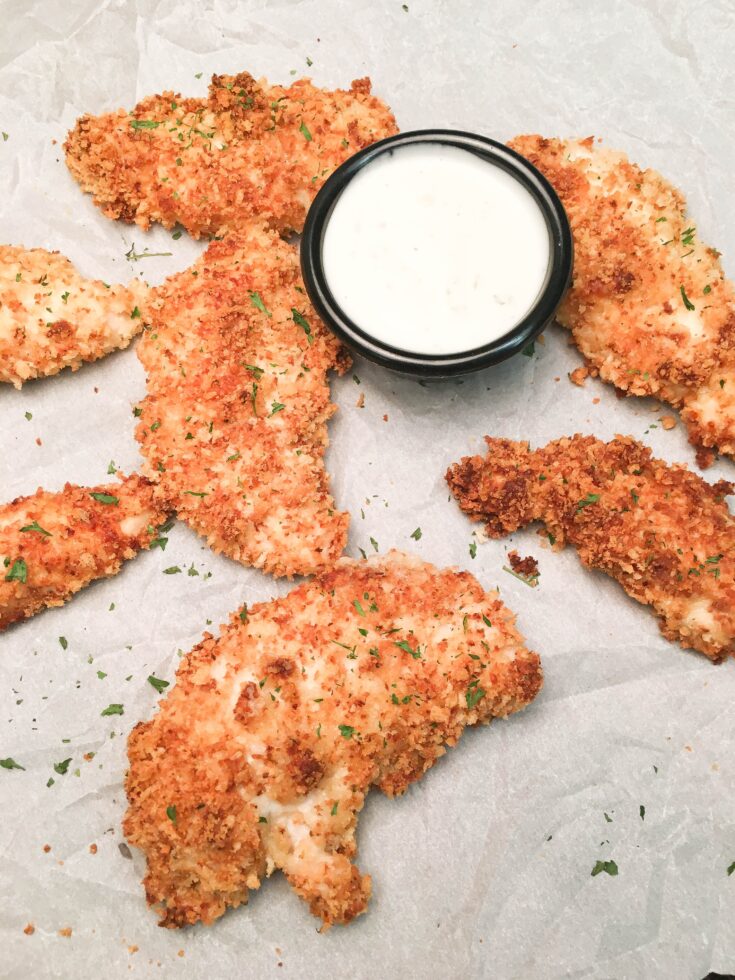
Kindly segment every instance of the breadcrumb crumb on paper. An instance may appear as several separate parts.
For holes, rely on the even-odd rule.
[[[199,922],[210,924],[229,908],[245,904],[262,879],[279,868],[325,926],[345,924],[366,910],[372,881],[354,865],[356,819],[373,784],[389,796],[401,794],[457,742],[464,728],[518,711],[534,699],[543,682],[538,655],[527,650],[497,592],[486,593],[470,573],[441,569],[395,551],[367,561],[341,559],[334,569],[277,601],[252,606],[245,619],[236,613],[217,639],[209,635],[182,660],[175,683],[152,720],[136,725],[129,738],[125,835],[147,855],[146,897],[159,908],[163,926],[178,927]]]

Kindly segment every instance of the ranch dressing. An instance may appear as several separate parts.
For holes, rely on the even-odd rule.
[[[339,197],[327,223],[322,246],[323,271],[335,300],[352,322],[376,340],[411,353],[453,354],[481,347],[504,336],[531,310],[543,286],[550,262],[550,238],[542,211],[529,191],[508,172],[467,150],[435,142],[404,146],[379,156],[357,172]]]

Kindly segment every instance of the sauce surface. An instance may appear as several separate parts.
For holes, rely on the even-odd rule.
[[[322,258],[325,275],[335,300],[353,323],[375,339],[412,353],[454,354],[480,347],[504,336],[531,310],[544,284],[550,260],[549,232],[542,212],[531,193],[509,173],[469,151],[437,143],[401,146],[365,165],[347,185],[335,205],[324,232]]]

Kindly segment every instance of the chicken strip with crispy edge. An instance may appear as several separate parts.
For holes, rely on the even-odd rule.
[[[83,278],[68,259],[56,252],[0,244],[0,382],[8,382],[19,388],[30,379],[53,375],[68,367],[75,371],[85,362],[94,361],[115,350],[125,348],[140,331],[143,324],[141,309],[148,288],[135,278],[126,287]]]
[[[194,237],[221,234],[228,229],[235,230],[255,216],[282,231],[301,230],[308,207],[328,175],[349,156],[368,145],[397,131],[394,117],[383,102],[370,94],[370,79],[355,80],[348,91],[315,88],[308,79],[297,80],[289,88],[271,85],[244,72],[233,76],[213,75],[207,98],[185,98],[172,91],[146,98],[130,112],[123,110],[100,116],[83,115],[65,142],[67,164],[74,177],[107,217],[134,221],[146,230],[155,221],[169,228],[180,222]]]
[[[447,481],[463,510],[473,519],[485,522],[487,534],[496,539],[535,521],[544,522],[550,543],[558,551],[569,541],[577,550],[584,565],[601,570],[620,582],[631,597],[654,608],[664,637],[703,653],[716,663],[735,653],[735,522],[723,498],[733,492],[733,485],[723,480],[712,486],[680,464],[671,465],[652,457],[651,450],[630,437],[617,436],[607,444],[591,436],[574,435],[531,452],[528,443],[487,437],[488,455],[467,457],[447,471]]]
[[[121,477],[120,483],[89,487],[67,484],[57,493],[42,490],[0,506],[0,630],[45,608],[62,605],[75,593],[96,579],[117,574],[124,560],[134,557],[139,550],[149,548],[157,539],[156,528],[166,520],[166,512],[155,500],[152,485],[141,476]]]
[[[630,395],[652,395],[680,409],[693,445],[707,448],[698,454],[700,465],[708,465],[716,450],[735,457],[735,288],[724,276],[717,249],[705,246],[687,215],[684,197],[657,172],[634,165],[621,153],[594,145],[593,139],[575,140],[546,139],[540,136],[518,136],[509,145],[529,159],[550,181],[562,200],[572,227],[575,251],[573,284],[557,313],[557,320],[571,330],[578,348],[598,375]]]
[[[157,483],[160,496],[219,553],[279,576],[306,574],[331,566],[344,549],[350,516],[335,509],[322,456],[328,443],[326,422],[334,411],[326,373],[333,368],[343,372],[350,362],[342,346],[315,316],[301,285],[297,251],[274,232],[253,224],[211,245],[193,267],[172,277],[154,290],[147,314],[151,322],[136,350],[147,372],[147,397],[135,411],[141,417],[136,432],[146,463],[146,474]]]
[[[342,558],[332,571],[291,591],[286,597],[240,610],[215,638],[210,634],[181,661],[175,683],[152,720],[135,726],[128,741],[130,766],[126,779],[129,808],[123,824],[127,839],[147,855],[146,895],[149,903],[159,906],[163,926],[177,927],[198,922],[211,923],[228,908],[247,903],[248,893],[278,867],[325,925],[348,922],[366,909],[372,883],[354,866],[356,818],[372,784],[391,796],[401,793],[458,740],[465,726],[503,717],[526,706],[539,692],[543,678],[538,655],[527,650],[497,592],[486,593],[470,573],[438,569],[414,557],[393,552],[364,562]]]

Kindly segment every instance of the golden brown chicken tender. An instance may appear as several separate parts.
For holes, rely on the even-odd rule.
[[[129,738],[128,810],[123,827],[128,840],[147,856],[146,892],[149,903],[159,905],[163,926],[210,923],[229,908],[244,904],[263,878],[279,868],[325,924],[346,923],[366,909],[371,880],[354,866],[356,819],[372,784],[391,796],[401,793],[457,741],[465,726],[505,716],[528,705],[543,683],[538,655],[527,650],[497,592],[486,593],[469,573],[439,569],[409,556],[395,552],[366,562],[341,559],[334,570],[278,599],[239,611],[216,639],[209,634],[180,664],[176,682],[151,721],[136,725]]]
[[[571,330],[576,344],[599,376],[631,395],[652,395],[680,409],[693,445],[735,456],[735,288],[724,276],[717,250],[704,244],[686,211],[684,197],[655,170],[641,170],[621,153],[594,145],[593,139],[561,140],[519,135],[509,144],[539,168],[556,189],[568,214],[573,233],[575,252],[573,284],[557,314],[558,321]]]
[[[280,576],[307,574],[332,565],[345,547],[349,516],[335,509],[322,456],[328,443],[326,422],[334,412],[326,374],[332,369],[343,371],[350,361],[332,334],[317,319],[302,288],[296,249],[262,226],[252,225],[211,245],[196,264],[153,290],[147,315],[151,323],[137,350],[147,372],[147,396],[139,408],[140,419],[136,434],[147,462],[146,474],[158,484],[159,495],[218,552]]]
[[[723,498],[735,488],[725,480],[711,485],[682,465],[671,465],[653,458],[649,449],[630,437],[618,436],[607,444],[591,436],[574,435],[531,452],[527,443],[487,437],[488,455],[467,457],[447,471],[447,480],[462,509],[474,520],[484,521],[488,535],[497,539],[535,521],[542,521],[556,551],[570,541],[587,567],[600,569],[621,583],[630,596],[656,610],[664,637],[701,652],[717,663],[735,652],[735,522]]]
[[[147,228],[156,221],[169,228],[180,222],[195,238],[235,230],[254,216],[280,230],[301,230],[308,207],[327,176],[349,156],[373,142],[396,132],[395,120],[385,103],[371,95],[368,78],[354,81],[349,91],[319,89],[303,78],[287,88],[271,85],[244,72],[234,76],[213,75],[207,98],[185,98],[172,91],[146,98],[129,113],[123,110],[96,117],[81,116],[65,143],[67,165],[83,190],[93,194],[95,203],[109,218],[121,218]]]
[[[139,550],[149,548],[157,537],[156,529],[166,518],[165,512],[154,499],[153,486],[141,476],[133,475],[118,483],[93,487],[81,487],[68,484],[57,494],[40,489],[34,494],[0,506],[0,630],[47,607],[62,605],[75,593],[96,579],[117,574],[124,560],[133,557]]]
[[[0,245],[0,382],[9,382],[19,389],[26,380],[55,374],[67,367],[76,370],[85,362],[96,360],[117,349],[125,348],[143,327],[141,309],[148,287],[134,278],[127,286],[105,284],[98,280],[85,280],[65,256],[38,248],[30,250],[15,246]]]

